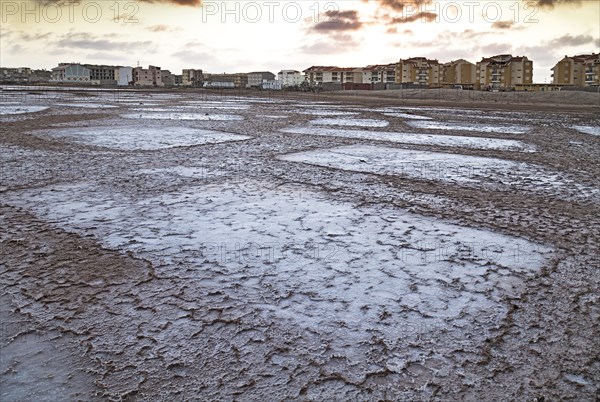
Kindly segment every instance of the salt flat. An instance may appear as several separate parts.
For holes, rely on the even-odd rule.
[[[449,106],[411,104],[405,100],[328,94],[264,94],[213,93],[199,89],[187,91],[10,92],[2,105],[48,107],[45,112],[4,116],[0,141],[0,219],[2,252],[0,317],[4,328],[0,334],[0,399],[5,400],[124,400],[200,399],[205,400],[536,400],[594,400],[599,368],[592,364],[597,354],[599,276],[592,268],[599,264],[600,196],[597,136],[583,133],[599,125],[596,115],[578,107],[557,114],[525,105]],[[119,105],[100,109],[60,106],[70,104]]]
[[[219,114],[197,113],[162,112],[153,113],[149,113],[131,113],[122,115],[123,118],[132,119],[166,120],[181,120],[222,121],[230,121],[243,120],[243,116],[228,114]]]

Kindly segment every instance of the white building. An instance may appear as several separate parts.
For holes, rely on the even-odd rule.
[[[70,83],[80,83],[91,84],[91,70],[82,65],[74,63],[60,63],[59,66],[52,69],[51,82]]]
[[[370,65],[361,69],[362,71],[362,83],[395,83],[395,76],[396,64],[376,65]]]
[[[312,66],[304,71],[307,83],[311,85],[321,85],[325,83],[352,84],[359,84],[363,83],[363,69],[359,68],[342,68],[334,66]]]
[[[288,87],[301,86],[305,79],[301,72],[294,70],[283,70],[278,73],[278,81],[282,82],[282,87]]]
[[[263,81],[262,86],[263,89],[270,90],[281,90],[283,86],[282,85],[282,81],[278,80],[265,80],[267,81]]]
[[[131,67],[119,67],[115,72],[115,78],[117,81],[117,86],[128,86],[133,83],[133,68]]]

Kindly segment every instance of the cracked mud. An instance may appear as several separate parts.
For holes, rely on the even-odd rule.
[[[600,240],[600,121],[594,108],[545,111],[524,105],[504,109],[418,106],[387,99],[376,105],[358,98],[220,96],[193,93],[121,92],[24,94],[18,91],[3,93],[1,109],[1,309],[1,400],[485,400],[596,400],[600,395]]]

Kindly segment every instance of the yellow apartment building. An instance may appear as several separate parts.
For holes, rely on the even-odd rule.
[[[586,87],[586,76],[585,69],[586,71],[585,60],[592,55],[578,55],[576,56],[566,56],[555,65],[552,69],[553,84],[562,85],[572,85],[576,87]]]
[[[436,85],[440,84],[440,65],[438,60],[431,60],[424,57],[414,57],[416,58],[402,59],[396,64],[395,81],[397,83],[405,83],[425,86]]]
[[[463,59],[449,62],[441,65],[441,84],[446,86],[455,85],[460,85],[470,87],[474,87],[476,80],[476,65]]]
[[[518,85],[532,84],[533,78],[533,62],[526,57],[514,57],[508,54],[481,59],[476,65],[476,89],[486,90],[501,91],[513,89]]]
[[[587,87],[594,86],[600,86],[600,54],[593,54],[586,58],[584,63],[585,71],[585,83]]]

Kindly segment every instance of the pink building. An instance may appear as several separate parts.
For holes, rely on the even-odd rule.
[[[161,76],[161,68],[154,66],[149,66],[149,68],[145,69],[141,67],[135,67],[133,70],[133,81],[135,86],[149,86],[160,87],[164,86]]]

